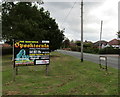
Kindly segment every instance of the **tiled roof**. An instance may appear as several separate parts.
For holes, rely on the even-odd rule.
[[[12,46],[6,43],[4,44],[0,44],[0,47],[10,47]]]
[[[104,40],[100,41],[102,42],[98,41],[94,43],[95,46],[99,46],[99,44],[100,42],[102,46],[102,44],[107,45],[107,41],[102,41]]]
[[[110,45],[120,45],[120,42],[116,39],[114,39],[110,41],[107,43]]]

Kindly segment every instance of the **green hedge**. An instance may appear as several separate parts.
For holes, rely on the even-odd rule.
[[[82,48],[75,46],[70,46],[71,50],[74,51],[79,51],[80,53],[81,49]]]
[[[99,52],[99,54],[120,54],[120,49],[116,48],[118,49],[116,49],[112,47],[106,47],[108,48],[101,49]]]
[[[85,48],[82,50],[86,53],[91,53],[95,54],[98,53],[99,49],[98,48],[94,48],[89,47]]]
[[[99,49],[97,48],[85,47],[84,46],[83,52],[88,53],[96,53],[94,54],[98,53]],[[70,47],[72,51],[76,51],[81,52],[81,47],[79,46],[72,46]]]
[[[7,47],[3,47],[2,50],[2,55],[12,54],[13,52],[13,48],[11,47],[5,48]]]
[[[120,54],[120,49],[118,48],[116,49],[112,47],[108,47],[100,50],[97,48],[86,47],[86,49],[84,46],[83,52],[86,53],[99,54]],[[81,49],[80,47],[72,46],[70,47],[72,51],[79,51],[80,53]]]

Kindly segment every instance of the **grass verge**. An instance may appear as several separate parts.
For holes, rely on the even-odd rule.
[[[108,72],[99,69],[99,65],[98,64],[86,61],[85,60],[82,64],[79,59],[66,55],[56,52],[52,52],[51,55],[51,60],[50,58],[51,63],[49,66],[49,75],[47,76],[45,76],[45,66],[40,66],[42,65],[36,66],[25,66],[17,68],[19,69],[18,75],[16,77],[16,82],[12,81],[13,76],[12,61],[11,63],[12,57],[11,55],[7,55],[3,56],[2,64],[3,88],[3,95],[118,95],[118,70],[110,67],[108,67]]]

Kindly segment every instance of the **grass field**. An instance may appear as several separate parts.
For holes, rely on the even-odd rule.
[[[10,55],[3,56],[3,60],[2,62],[3,68],[2,66],[3,84],[3,95],[118,95],[118,70],[113,68],[108,67],[108,72],[99,69],[99,65],[91,62],[85,61],[82,63],[81,64],[80,60],[70,56],[58,53],[59,52],[52,52],[51,55],[51,63],[49,66],[49,74],[47,77],[45,74],[45,66],[40,66],[42,65],[36,66],[29,66],[19,67],[19,71],[17,76],[16,77],[16,82],[12,81],[13,75],[13,71],[11,59],[12,59],[12,56]]]

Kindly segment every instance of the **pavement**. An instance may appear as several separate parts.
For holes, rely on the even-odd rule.
[[[120,65],[120,56],[119,55],[105,54],[94,54],[84,53],[83,55],[83,59],[89,61],[99,64],[99,56],[103,56],[107,57],[107,65],[117,69],[120,69],[120,66],[117,65]],[[68,55],[73,56],[77,58],[82,59],[80,58],[81,54],[80,52],[72,51],[61,50],[57,50],[58,52]],[[102,61],[102,64],[105,65],[105,63],[106,62]]]

